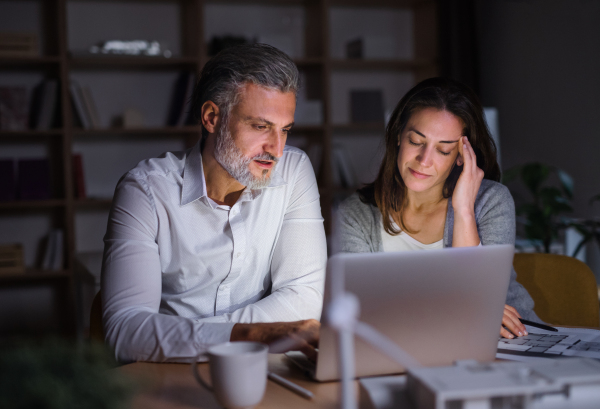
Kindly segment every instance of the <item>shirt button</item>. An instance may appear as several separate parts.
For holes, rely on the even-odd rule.
[[[236,255],[236,258],[238,258],[242,255],[241,254],[239,251]]]

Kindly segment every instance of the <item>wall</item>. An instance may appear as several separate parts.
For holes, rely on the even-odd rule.
[[[496,0],[478,0],[480,61],[481,65],[481,94],[484,105],[498,107],[502,149],[503,168],[507,169],[515,165],[533,161],[538,161],[562,168],[575,179],[574,217],[600,216],[600,204],[589,206],[589,198],[600,193],[600,94],[600,31],[597,26],[600,19],[600,2],[587,0],[532,0],[518,1]],[[589,246],[588,251],[588,262],[600,278],[600,257],[596,246]]]

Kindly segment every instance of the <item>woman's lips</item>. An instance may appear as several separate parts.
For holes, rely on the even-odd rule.
[[[423,174],[414,170],[410,168],[408,168],[412,175],[417,178],[420,179],[425,179],[431,176],[432,175],[429,175]]]
[[[266,161],[254,160],[254,161],[260,168],[267,169],[271,169],[273,166],[273,162],[271,161]]]

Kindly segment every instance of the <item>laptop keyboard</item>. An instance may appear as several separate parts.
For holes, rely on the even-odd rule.
[[[577,351],[581,351],[600,352],[600,342],[589,342],[581,341],[578,336],[570,335],[556,335],[534,334],[531,333],[526,336],[513,339],[500,338],[498,347],[502,349],[521,351],[525,351],[533,353],[560,354],[568,350]]]

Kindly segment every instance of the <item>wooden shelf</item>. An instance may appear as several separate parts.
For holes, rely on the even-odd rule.
[[[396,8],[411,8],[435,2],[432,0],[369,0],[368,3],[363,0],[330,0],[331,7],[336,7],[345,6],[369,8],[375,7]]]
[[[66,201],[63,199],[52,199],[48,200],[41,200],[19,201],[21,200],[5,202],[0,202],[0,210],[14,210],[35,209],[39,209],[61,207],[66,205]]]
[[[82,209],[93,208],[109,208],[112,203],[112,198],[87,198],[85,199],[74,199],[74,205],[78,208]]]
[[[416,71],[424,69],[435,68],[435,62],[423,60],[376,59],[371,60],[367,59],[335,59],[331,61],[332,69],[343,71],[360,71],[364,70],[373,71]]]
[[[38,130],[26,130],[20,131],[0,130],[0,138],[14,139],[25,138],[44,138],[49,137],[58,136],[62,135],[63,131],[62,129],[53,129],[44,131]]]
[[[24,273],[10,274],[0,274],[0,283],[5,284],[5,283],[22,284],[40,284],[53,281],[66,280],[70,278],[70,272],[65,270],[59,271],[46,271],[34,269],[27,269]]]
[[[62,59],[56,56],[37,56],[35,57],[0,57],[0,68],[5,69],[30,70],[49,68],[57,68]]]
[[[129,56],[109,55],[74,56],[69,58],[70,69],[77,70],[104,70],[108,69],[127,70],[175,70],[184,69],[197,70],[200,61],[198,58],[184,57],[165,58],[161,57]]]
[[[117,135],[144,136],[162,136],[187,135],[200,134],[201,130],[201,126],[186,126],[184,127],[167,127],[145,128],[113,128],[87,129],[75,128],[73,131],[74,135],[81,136],[94,136]]]
[[[304,133],[319,133],[324,131],[326,126],[322,125],[296,125],[292,128],[291,135],[294,136]]]
[[[367,123],[363,124],[335,124],[331,126],[334,132],[359,133],[379,133],[382,137],[385,132],[385,127],[384,123]]]

